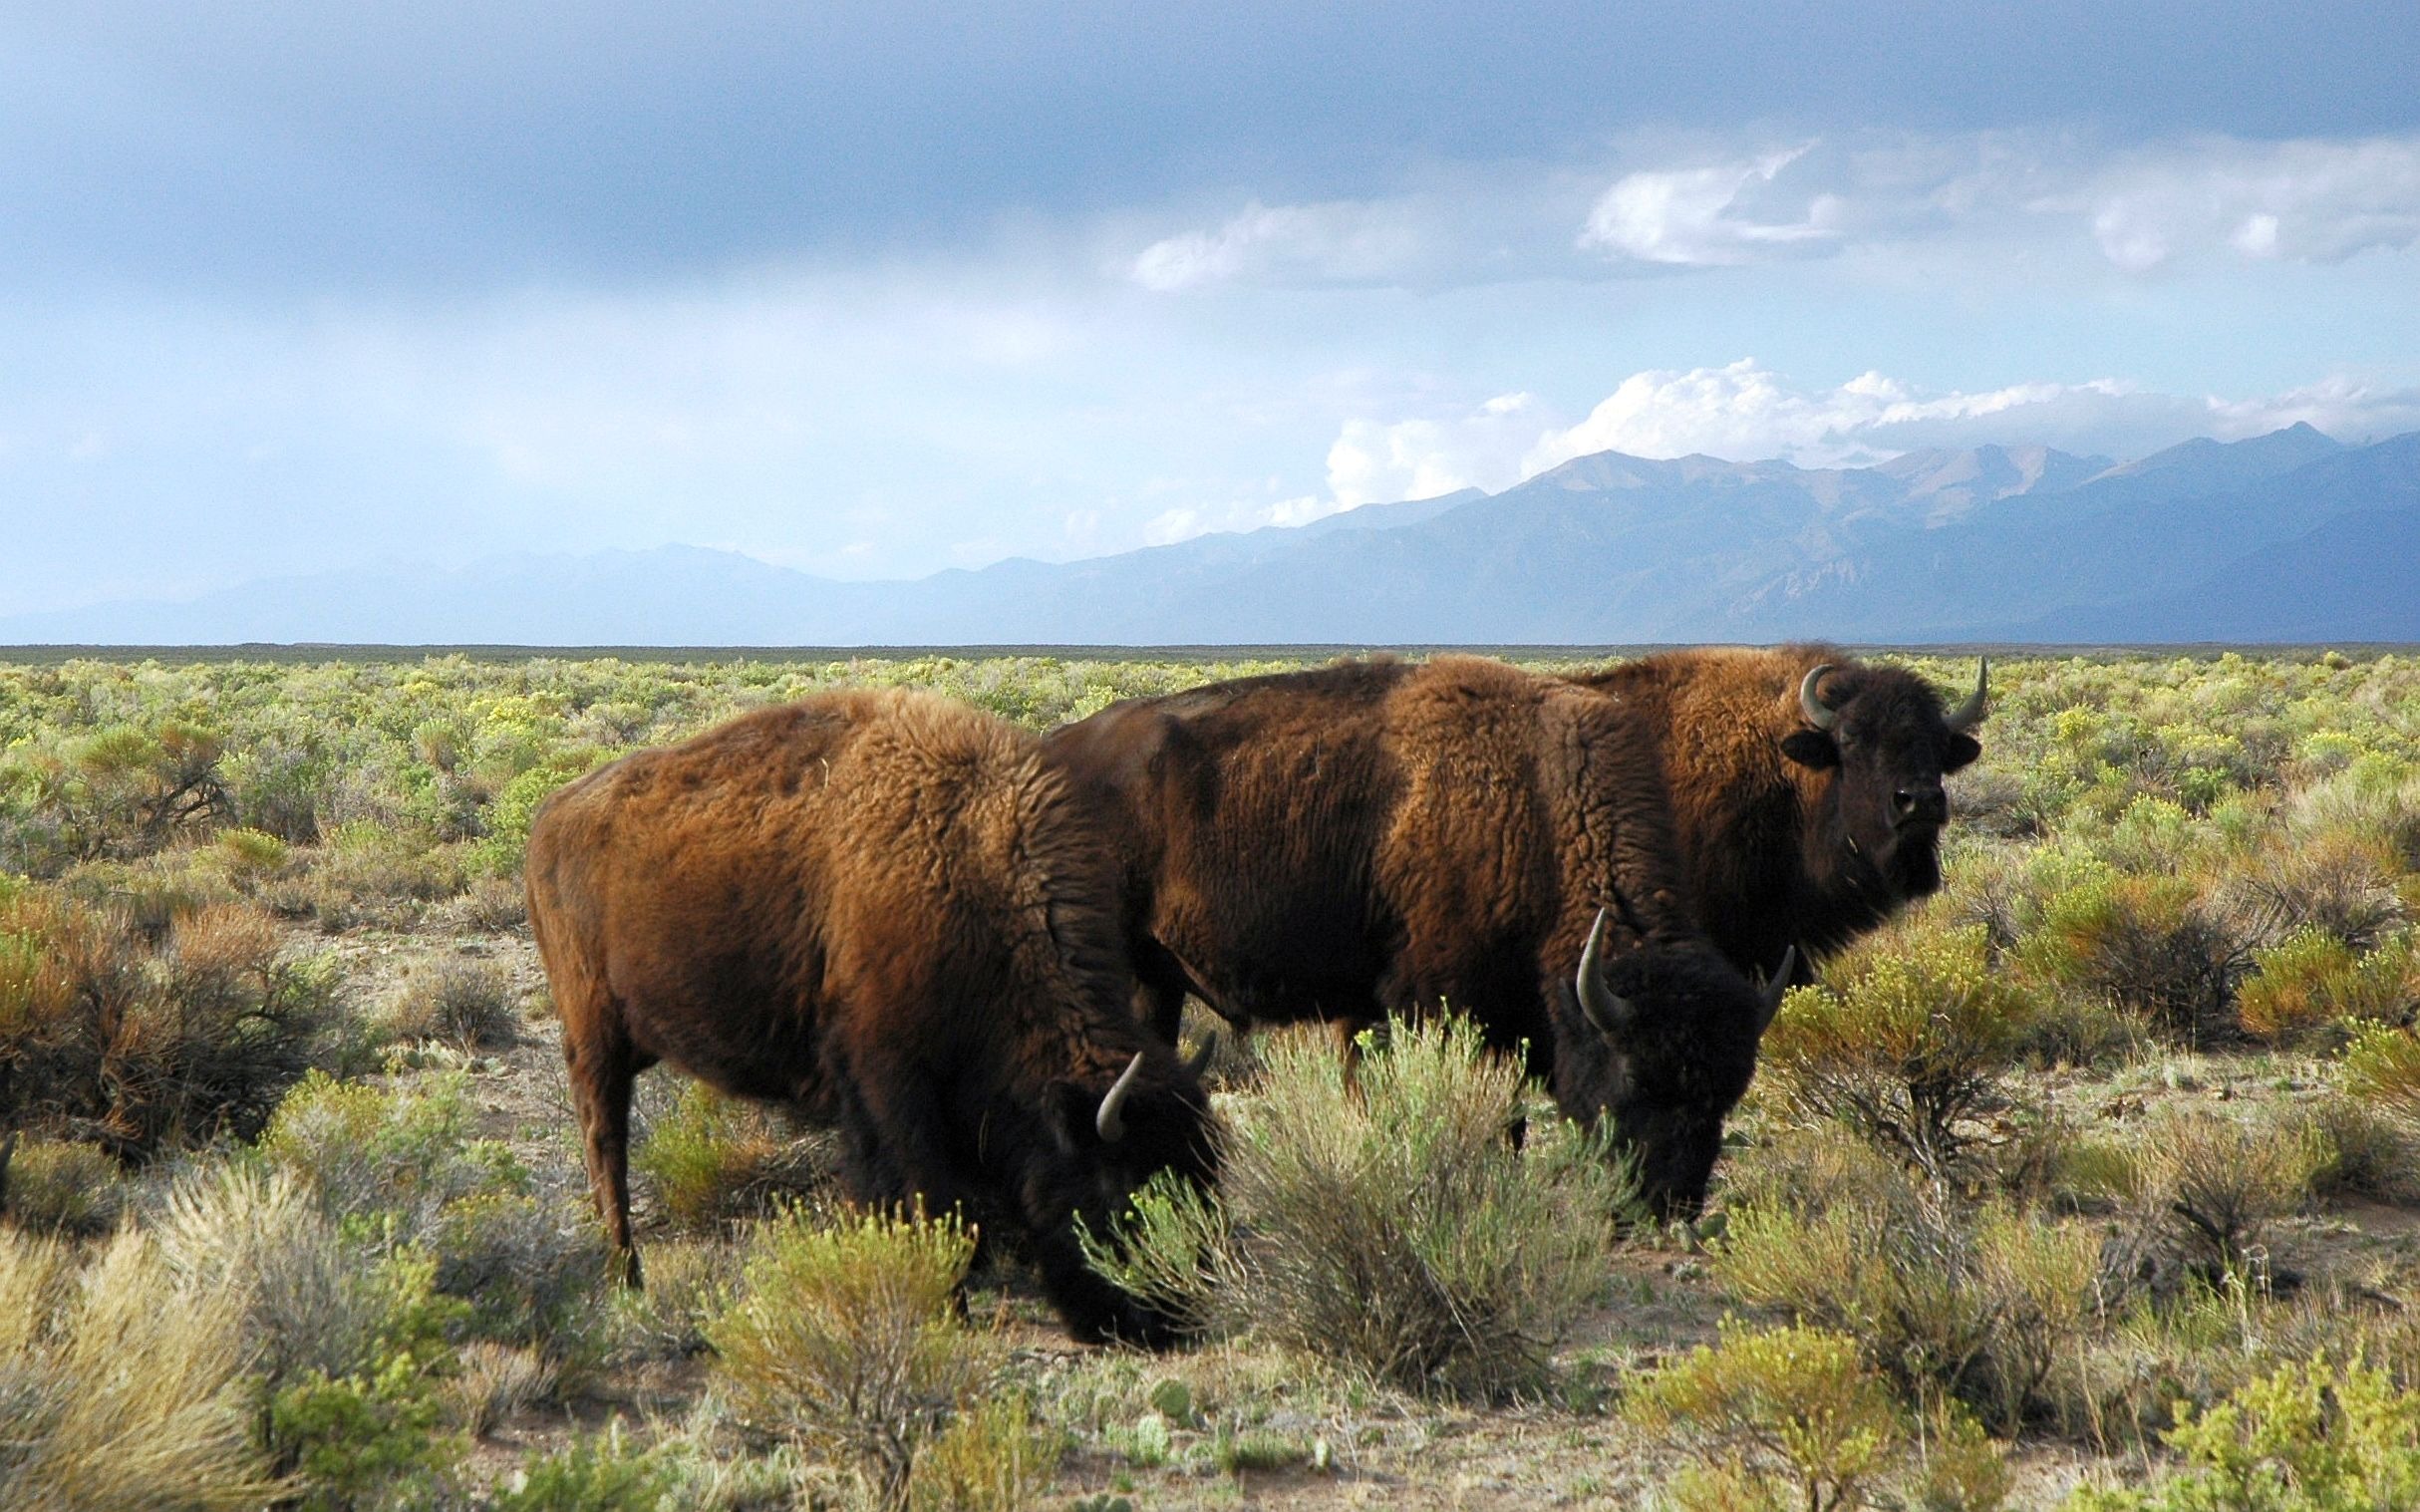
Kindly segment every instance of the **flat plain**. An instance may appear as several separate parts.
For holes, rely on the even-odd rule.
[[[1155,1240],[1203,1273],[1200,1346],[1160,1357],[1068,1345],[1012,1256],[930,1306],[881,1291],[899,1338],[761,1337],[952,1239],[840,1210],[821,1133],[652,1071],[641,1083],[636,1193],[648,1290],[608,1287],[518,872],[531,809],[556,785],[606,759],[819,688],[865,682],[930,687],[1038,731],[1129,696],[1306,663],[1298,656],[738,655],[45,657],[0,665],[0,1118],[16,1138],[0,1210],[0,1503],[81,1507],[1438,1506],[2134,1507],[2386,1505],[2420,1487],[2420,657],[2359,650],[1995,655],[1982,759],[1955,777],[1946,884],[1785,1003],[1698,1225],[1626,1222],[1621,1191],[1534,1094],[1449,1034],[1397,1032],[1348,1091],[1314,1036],[1222,1044],[1212,1085],[1254,1178],[1204,1230],[1167,1213]],[[1337,1287],[1443,1301],[1381,1344],[1321,1310]],[[850,1387],[826,1402],[761,1372],[786,1348]],[[1393,1139],[1388,1130],[1481,1127],[1507,1109],[1531,1115],[1530,1139]],[[1972,684],[1970,655],[1904,657],[1951,695]]]

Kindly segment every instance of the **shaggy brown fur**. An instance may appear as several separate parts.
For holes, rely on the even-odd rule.
[[[1096,1230],[1154,1170],[1210,1175],[1205,1095],[1192,1072],[1130,1018],[1131,979],[1108,900],[1105,854],[1027,735],[981,713],[923,693],[856,689],[747,716],[679,746],[635,754],[563,787],[539,809],[526,864],[530,919],[553,987],[596,1200],[615,1246],[630,1252],[625,1154],[632,1077],[659,1058],[727,1092],[784,1103],[842,1131],[846,1179],[861,1200],[981,1214],[1024,1230],[1054,1300],[1078,1336],[1160,1340],[1167,1328],[1084,1266],[1073,1230],[1080,1215]],[[1114,1144],[1094,1130],[1097,1104],[1138,1053],[1143,1061]]]
[[[1980,754],[1976,741],[1946,727],[1940,693],[1905,670],[1863,664],[1834,646],[1802,645],[1763,650],[1711,649],[1659,654],[1572,680],[1617,699],[1653,731],[1669,792],[1687,909],[1731,961],[1745,971],[1772,970],[1792,943],[1800,947],[1802,979],[1812,966],[1808,953],[1833,951],[1940,885],[1939,837],[1948,812],[1941,781]],[[1827,662],[1836,668],[1820,682],[1819,697],[1839,718],[1829,736],[1809,728],[1798,695],[1806,673]]]
[[[1705,944],[1679,902],[1655,749],[1618,704],[1492,661],[1444,656],[1424,666],[1360,661],[1120,704],[1046,737],[1045,751],[1124,820],[1127,926],[1163,1034],[1190,989],[1235,1023],[1326,1019],[1352,1026],[1444,1004],[1475,1019],[1498,1048],[1523,1051],[1570,1114],[1592,1122],[1605,1112],[1640,1156],[1655,1200],[1685,1209],[1701,1197],[1724,1115],[1748,1082],[1764,1012],[1752,987]],[[1615,1040],[1581,1018],[1571,984],[1593,919],[1610,902],[1624,922],[1607,981],[1638,1010]]]

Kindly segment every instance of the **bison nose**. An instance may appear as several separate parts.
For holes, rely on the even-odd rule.
[[[1937,782],[1898,788],[1894,795],[1897,817],[1900,823],[1921,822],[1941,823],[1947,820],[1947,802],[1945,790]]]

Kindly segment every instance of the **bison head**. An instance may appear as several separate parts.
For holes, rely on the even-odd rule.
[[[1046,1282],[1075,1336],[1088,1341],[1119,1340],[1158,1348],[1176,1341],[1180,1324],[1112,1286],[1084,1265],[1074,1233],[1077,1224],[1095,1235],[1111,1235],[1136,1189],[1164,1170],[1206,1187],[1215,1175],[1216,1143],[1200,1074],[1215,1047],[1208,1042],[1187,1061],[1155,1042],[1134,1054],[1111,1080],[1069,1078],[1054,1083],[1044,1107],[1052,1154],[1028,1176],[1023,1194]]]
[[[1725,1118],[1753,1078],[1758,1043],[1786,988],[1792,961],[1787,956],[1769,986],[1753,986],[1706,941],[1650,939],[1609,959],[1603,945],[1607,915],[1600,909],[1576,973],[1573,996],[1587,1024],[1577,1046],[1569,1035],[1556,1062],[1556,1093],[1566,1111],[1611,1117],[1613,1142],[1637,1162],[1644,1197],[1657,1218],[1692,1217],[1701,1206],[1720,1145]]]
[[[1800,682],[1799,703],[1807,726],[1780,742],[1785,757],[1813,770],[1833,772],[1808,834],[1810,862],[1819,882],[1844,883],[1853,892],[1872,894],[1879,913],[1902,900],[1930,895],[1940,886],[1939,838],[1949,812],[1943,777],[1976,759],[1981,749],[1971,733],[1985,717],[1988,663],[1980,665],[1973,694],[1946,715],[1936,691],[1908,672],[1890,668],[1817,666]]]

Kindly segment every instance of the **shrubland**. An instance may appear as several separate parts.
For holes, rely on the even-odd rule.
[[[1982,760],[1955,777],[1944,892],[1829,961],[1783,1005],[1702,1217],[1663,1230],[1641,1220],[1605,1151],[1451,1024],[1395,1025],[1345,1075],[1326,1042],[1267,1033],[1221,1058],[1225,1182],[1213,1198],[1156,1188],[1096,1243],[1100,1263],[1192,1321],[1194,1343],[1162,1357],[1066,1347],[1011,1253],[967,1272],[967,1232],[948,1219],[839,1206],[824,1136],[658,1072],[642,1081],[633,1165],[649,1290],[609,1286],[517,884],[530,814],[553,786],[622,753],[837,683],[929,686],[1038,730],[1112,702],[1285,664],[927,656],[810,662],[424,658],[0,665],[0,1505],[504,1509],[1231,1505],[1269,1484],[1290,1504],[2185,1508],[2396,1505],[2409,1498],[2420,1373],[2420,660],[2239,654],[1997,660]],[[1917,661],[1945,689],[1971,678],[1970,660]]]

